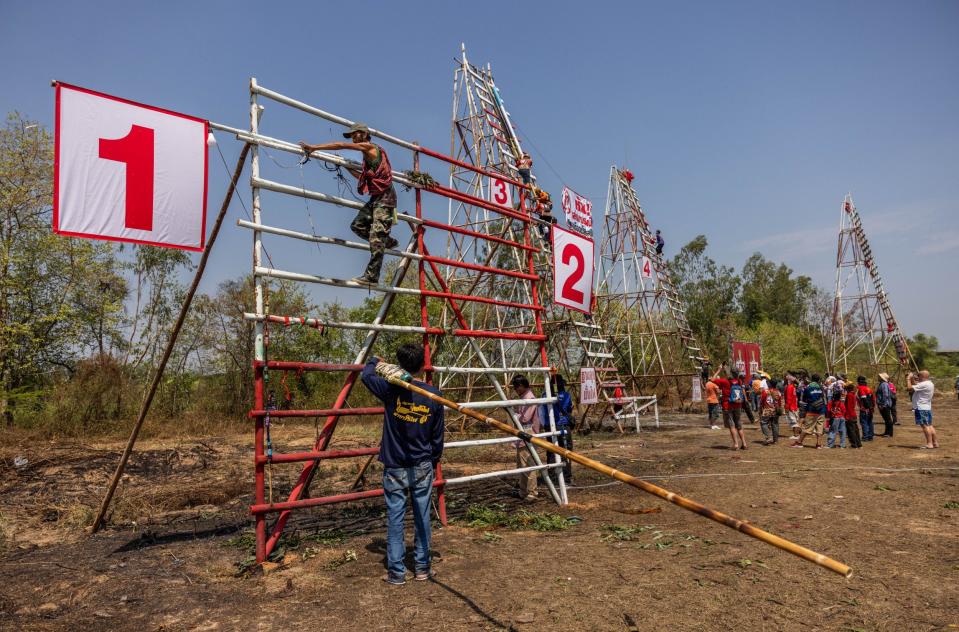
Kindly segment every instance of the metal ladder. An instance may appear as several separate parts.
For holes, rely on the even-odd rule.
[[[601,398],[599,419],[601,425],[609,410],[613,411],[612,417],[619,431],[624,432],[622,421],[631,419],[636,428],[639,429],[639,412],[637,406],[637,397],[622,394],[618,397],[614,394],[617,388],[626,390],[627,385],[620,379],[619,370],[615,363],[615,355],[609,347],[609,340],[604,337],[600,326],[590,322],[570,319],[585,357],[596,373],[598,392]],[[581,423],[582,427],[589,429],[587,420],[591,406],[586,406]]]
[[[619,184],[623,198],[633,210],[640,221],[638,222],[644,253],[654,264],[656,281],[663,292],[669,312],[677,327],[684,351],[698,370],[707,359],[689,324],[686,314],[686,310],[670,277],[667,264],[662,255],[656,253],[654,236],[634,190],[627,180],[620,174]]]
[[[911,358],[907,343],[898,325],[887,297],[881,277],[863,228],[859,214],[854,204],[848,198],[844,204],[844,209],[849,216],[853,228],[852,231],[856,239],[856,244],[860,251],[865,266],[869,273],[877,293],[877,298],[886,324],[887,332],[892,335],[897,356],[900,364],[906,364]]]

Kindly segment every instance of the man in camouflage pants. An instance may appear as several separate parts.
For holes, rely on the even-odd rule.
[[[395,248],[399,243],[390,236],[390,231],[396,220],[397,197],[392,181],[392,169],[385,149],[371,142],[368,127],[361,123],[354,123],[343,137],[350,138],[352,142],[335,142],[311,145],[301,140],[300,145],[308,155],[316,150],[356,150],[363,154],[363,171],[347,168],[358,180],[358,193],[370,195],[370,199],[358,213],[350,227],[353,233],[368,241],[370,248],[370,258],[364,274],[349,281],[365,286],[372,286],[378,283],[385,250]]]

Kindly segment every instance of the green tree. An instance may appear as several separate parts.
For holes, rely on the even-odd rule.
[[[733,268],[719,265],[705,253],[708,243],[705,235],[699,235],[683,247],[670,263],[670,273],[687,311],[686,315],[691,328],[713,357],[725,357],[727,344],[726,337],[732,330],[734,320],[739,314],[738,304],[740,292],[740,280]]]
[[[51,232],[53,152],[51,136],[43,127],[13,112],[0,132],[0,411],[9,427],[14,422],[14,407],[18,404],[35,403],[44,386],[49,385],[58,372],[73,373],[80,358],[91,348],[105,348],[115,341],[124,288],[121,283],[110,290],[108,299],[91,305],[91,289],[116,279],[116,261],[111,243],[61,237]]]

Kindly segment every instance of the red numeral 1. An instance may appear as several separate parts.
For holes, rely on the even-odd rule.
[[[133,229],[152,231],[153,223],[154,162],[154,129],[132,124],[130,132],[121,139],[99,139],[99,158],[121,162],[126,165],[125,217],[125,227]]]

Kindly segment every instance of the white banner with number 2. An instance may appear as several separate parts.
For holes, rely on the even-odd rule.
[[[512,207],[511,188],[509,183],[503,180],[490,176],[489,180],[490,200],[499,205],[508,207]]]
[[[192,250],[203,250],[205,237],[208,123],[203,120],[59,83],[56,87],[56,111],[54,231],[65,235],[141,243]]]
[[[587,314],[591,312],[593,277],[594,244],[592,240],[581,235],[558,227],[554,225],[552,229],[552,241],[554,272],[554,302],[558,304]]]

